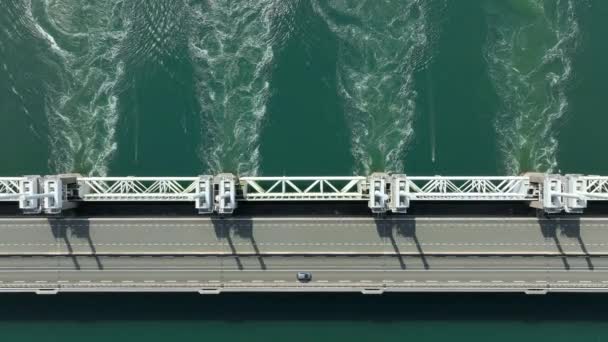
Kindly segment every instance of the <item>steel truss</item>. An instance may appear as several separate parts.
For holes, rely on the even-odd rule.
[[[445,177],[439,176],[425,177],[405,177],[407,186],[405,189],[406,195],[412,200],[420,200],[431,201],[444,200],[457,201],[461,200],[466,201],[511,201],[530,200],[535,199],[528,192],[530,185],[529,177]]]
[[[608,200],[608,177],[602,176],[581,176],[577,178],[581,181],[582,188],[578,189],[577,194],[584,196],[591,200]]]
[[[390,211],[397,213],[406,213],[411,201],[527,201],[532,206],[548,213],[570,212],[579,214],[587,205],[587,201],[598,200],[608,200],[608,176],[565,175],[533,173],[522,176],[500,177],[475,176],[471,177],[459,176],[450,177],[438,176],[410,176],[398,174],[375,173],[369,176],[249,177],[239,178],[231,174],[208,175],[195,177],[85,177],[75,174],[41,176],[8,177],[0,178],[0,201],[18,201],[20,208],[29,213],[57,214],[63,210],[76,207],[78,202],[95,202],[180,201],[193,202],[200,213],[211,213],[230,214],[236,209],[238,201],[368,201],[369,208],[375,213]]]
[[[243,177],[239,178],[242,194],[241,200],[250,201],[308,201],[331,200],[347,201],[354,200],[367,200],[367,196],[364,192],[367,177],[351,176],[353,177]]]
[[[79,177],[78,181],[81,191],[79,195],[80,199],[84,201],[192,201],[196,199],[199,180],[199,177]]]
[[[0,180],[0,201],[14,201],[19,200],[21,193],[21,184],[25,179],[25,177],[2,177]]]

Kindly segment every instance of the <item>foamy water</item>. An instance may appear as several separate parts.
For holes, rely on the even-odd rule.
[[[413,123],[419,110],[416,105],[417,93],[415,85],[414,74],[428,63],[432,55],[430,50],[437,38],[436,30],[429,21],[429,12],[445,6],[442,2],[411,0],[406,1],[394,0],[379,1],[370,0],[366,1],[330,1],[330,10],[319,7],[339,41],[338,73],[339,95],[344,99],[346,115],[351,126],[352,151],[356,164],[354,169],[355,173],[366,174],[375,171],[403,172],[406,152],[414,136]]]
[[[255,2],[241,1],[236,2],[218,1],[210,1],[192,6],[194,17],[192,35],[190,39],[190,51],[196,74],[196,79],[200,106],[202,110],[202,126],[201,130],[203,145],[200,149],[201,160],[207,165],[210,172],[232,171],[241,174],[256,174],[259,167],[259,137],[262,123],[266,113],[266,106],[269,93],[269,66],[273,59],[272,32],[273,19],[283,5],[281,0],[264,0]]]
[[[48,133],[50,149],[49,165],[53,172],[81,172],[87,174],[106,174],[109,160],[116,148],[115,133],[117,117],[117,96],[114,87],[124,72],[124,66],[116,57],[122,40],[125,36],[124,21],[119,17],[121,1],[92,2],[82,6],[73,0],[54,1],[32,2],[28,10],[42,44],[46,44],[50,52],[47,63],[52,64],[55,76],[60,80],[56,83],[49,83],[46,93],[46,112],[49,129]]]
[[[507,174],[517,174],[527,171],[555,172],[558,166],[557,154],[558,148],[558,124],[568,109],[567,87],[572,77],[572,69],[573,57],[578,49],[580,32],[573,0],[559,0],[554,2],[541,2],[529,1],[525,7],[509,8],[503,3],[489,3],[486,9],[489,32],[485,52],[491,78],[501,101],[500,111],[496,121],[498,141],[503,155],[503,166]]]

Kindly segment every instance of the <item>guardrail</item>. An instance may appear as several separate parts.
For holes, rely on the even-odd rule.
[[[395,213],[406,213],[411,201],[525,201],[547,213],[568,212],[581,212],[587,205],[587,201],[608,200],[608,176],[561,175],[533,173],[520,176],[411,176],[400,174],[375,173],[369,176],[245,177],[239,178],[231,174],[207,175],[195,177],[83,177],[76,174],[43,176],[5,177],[0,179],[0,201],[19,201],[19,205],[25,212],[55,214],[75,206],[80,202],[145,202],[180,201],[195,202],[195,207],[201,213],[211,213],[230,214],[236,209],[238,201],[367,201],[371,210],[376,213],[391,211]]]

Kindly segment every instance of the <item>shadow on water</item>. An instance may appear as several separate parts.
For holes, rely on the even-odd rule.
[[[400,248],[396,236],[403,238],[412,243],[416,248],[416,252],[420,259],[424,268],[429,270],[430,266],[416,233],[416,219],[406,220],[390,220],[383,216],[376,216],[374,219],[378,235],[384,239],[390,241],[392,249],[399,261],[400,267],[404,270],[408,268],[404,260],[402,253],[408,252]]]
[[[558,252],[561,256],[562,261],[565,269],[569,270],[571,266],[568,260],[569,251],[565,250],[560,238],[561,237],[569,239],[576,239],[580,250],[575,250],[576,253],[582,253],[586,261],[588,269],[592,270],[595,268],[591,259],[591,256],[581,235],[580,217],[576,216],[572,216],[565,219],[555,217],[543,216],[539,216],[539,223],[543,237],[548,240],[553,242],[556,247]]]
[[[224,294],[209,296],[194,294],[61,294],[54,296],[39,296],[28,294],[0,294],[3,306],[0,316],[1,321],[103,321],[192,320],[245,322],[250,321],[296,321],[301,320],[331,322],[364,321],[382,323],[431,320],[470,321],[488,321],[511,320],[532,323],[542,321],[576,321],[603,322],[608,320],[608,312],[604,309],[608,304],[608,296],[600,294],[587,295],[561,294],[551,294],[544,296],[528,296],[521,294],[384,294],[380,296],[367,296],[360,294],[319,293],[315,294],[278,293],[270,294]]]
[[[91,237],[90,230],[90,224],[88,219],[68,220],[64,220],[60,218],[49,218],[48,221],[58,245],[63,244],[67,250],[73,263],[74,268],[78,270],[82,269],[78,255],[83,254],[74,248],[76,244],[81,244],[84,239],[88,245],[88,251],[85,253],[90,253],[95,261],[96,267],[99,271],[105,269],[97,253],[95,245]],[[72,242],[76,239],[76,243]]]

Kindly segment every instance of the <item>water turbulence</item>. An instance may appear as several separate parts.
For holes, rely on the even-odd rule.
[[[126,26],[126,36],[123,41],[119,55],[125,66],[125,74],[117,87],[120,91],[120,116],[118,135],[118,151],[112,165],[112,171],[118,174],[141,174],[147,172],[166,175],[190,175],[201,170],[196,156],[200,138],[199,108],[196,99],[192,64],[189,54],[189,38],[194,22],[188,3],[184,0],[158,0],[154,1],[138,0],[125,2],[122,9],[128,19]]]
[[[572,59],[578,44],[579,29],[573,0],[542,1],[522,0],[499,1],[495,0],[486,3],[487,21],[489,28],[485,54],[493,84],[502,102],[502,106],[496,121],[496,127],[500,146],[504,155],[504,167],[509,174],[517,174],[527,171],[554,171],[557,166],[556,154],[558,146],[556,135],[556,125],[567,109],[566,88],[572,76]]]
[[[339,39],[339,50],[338,65],[339,91],[344,101],[345,111],[351,126],[352,136],[352,151],[355,161],[355,173],[366,174],[373,171],[384,171],[402,172],[404,168],[405,154],[413,136],[413,122],[417,110],[416,106],[417,92],[415,86],[415,72],[425,67],[430,58],[430,49],[437,37],[429,22],[429,12],[440,2],[411,0],[387,0],[383,1],[371,0],[364,1],[334,0],[322,9],[330,26]]]
[[[274,0],[262,0],[258,1],[207,1],[191,5],[197,22],[190,41],[190,52],[195,68],[200,106],[203,113],[202,120],[202,133],[204,142],[200,152],[202,160],[208,164],[209,172],[215,173],[225,171],[235,172],[239,174],[257,174],[259,166],[259,134],[262,121],[266,113],[266,104],[269,93],[269,66],[273,59],[272,39],[271,34],[272,19],[278,7],[282,6],[282,1]]]
[[[22,0],[4,0],[0,13],[0,145],[5,147],[0,154],[0,172],[6,175],[21,174],[38,170],[42,172],[46,172],[48,151],[46,145],[47,120],[44,111],[44,81],[49,69],[44,60],[44,49],[41,42],[42,38],[36,29],[31,13],[30,1]]]
[[[46,112],[49,129],[49,167],[54,172],[78,172],[104,175],[107,171],[107,164],[117,146],[114,138],[117,118],[117,98],[114,87],[123,73],[123,65],[117,58],[119,47],[125,34],[124,21],[119,14],[122,3],[118,1],[102,1],[48,0],[46,1],[31,1],[29,13],[36,31],[45,43],[49,64],[53,65],[55,81],[49,82],[46,92]]]

